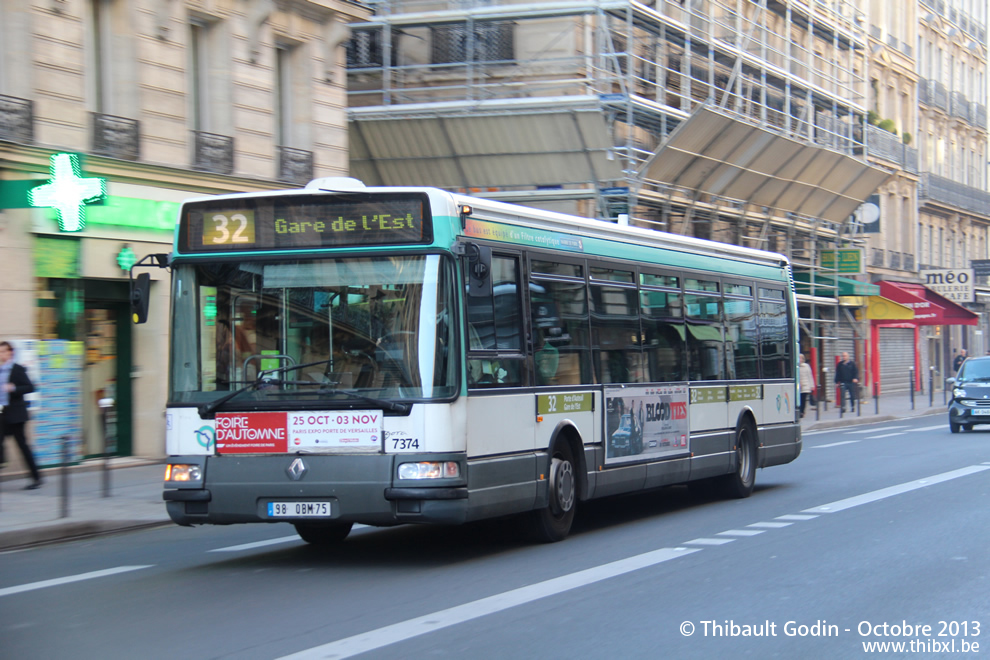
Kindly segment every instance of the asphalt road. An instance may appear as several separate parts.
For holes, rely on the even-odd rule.
[[[230,658],[331,657],[402,658],[554,658],[863,657],[865,643],[904,643],[903,651],[875,649],[885,656],[990,651],[990,552],[990,430],[951,435],[942,415],[807,434],[804,454],[793,464],[760,471],[752,498],[730,501],[702,498],[682,487],[588,503],[580,510],[572,536],[563,543],[536,546],[518,539],[514,525],[500,521],[455,528],[358,528],[339,550],[321,551],[299,541],[289,525],[158,529],[1,554],[0,559],[0,656],[7,658]]]

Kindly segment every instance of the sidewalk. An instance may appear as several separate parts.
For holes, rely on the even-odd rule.
[[[131,458],[118,458],[110,460],[110,497],[103,497],[103,459],[87,461],[68,470],[68,516],[62,517],[63,474],[59,468],[43,469],[44,486],[31,492],[22,489],[30,482],[25,473],[0,473],[0,551],[44,543],[170,524],[162,497],[163,462]],[[938,391],[931,407],[927,396],[916,395],[913,410],[907,393],[894,393],[881,397],[878,403],[879,413],[873,399],[864,400],[860,414],[847,412],[843,417],[834,405],[819,404],[819,410],[809,409],[801,423],[804,432],[865,423],[892,421],[914,416],[939,414],[932,419],[948,424],[942,394]]]
[[[162,499],[163,462],[132,458],[111,458],[109,474],[110,497],[103,497],[103,459],[90,460],[69,468],[64,476],[60,468],[42,469],[43,486],[37,490],[22,490],[31,481],[27,473],[0,473],[0,551],[42,543],[67,540],[134,529],[171,524]],[[68,486],[68,498],[62,498],[64,484]],[[63,516],[63,504],[68,507],[67,516]]]
[[[839,407],[830,402],[826,410],[825,403],[819,402],[817,413],[814,407],[808,408],[802,421],[802,431],[821,430],[864,423],[892,421],[905,418],[926,415],[941,415],[935,418],[948,428],[947,404],[942,392],[935,392],[931,405],[929,405],[929,394],[915,393],[913,410],[909,392],[905,391],[882,395],[875,401],[872,397],[863,399],[860,403],[860,410],[852,412],[847,409],[844,415],[840,415]]]

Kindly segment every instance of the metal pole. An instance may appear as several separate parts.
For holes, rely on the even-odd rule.
[[[111,496],[110,473],[109,464],[111,453],[111,444],[110,432],[111,430],[108,418],[115,402],[113,398],[101,398],[98,403],[101,410],[101,414],[104,430],[104,435],[102,477],[103,497],[107,498]]]
[[[875,410],[875,414],[879,414],[879,390],[878,383],[874,381],[873,386],[874,394]]]
[[[60,518],[65,518],[69,517],[69,471],[70,451],[69,446],[70,440],[69,436],[63,436],[62,441],[62,464],[60,486],[60,492],[61,508]]]
[[[915,372],[914,367],[910,367],[909,370],[909,393],[911,405],[911,409],[914,410],[915,408]]]
[[[822,380],[823,386],[822,390],[823,394],[823,401],[824,409],[827,413],[828,407],[828,398],[830,392],[828,382],[828,369],[826,366],[822,371]]]
[[[929,391],[930,394],[929,399],[929,406],[932,407],[934,399],[934,366],[930,366]]]

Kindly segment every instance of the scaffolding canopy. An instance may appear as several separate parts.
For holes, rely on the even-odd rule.
[[[469,101],[434,104],[355,108],[350,109],[352,175],[372,185],[434,186],[444,188],[549,186],[620,180],[623,176],[620,164],[613,154],[613,140],[597,97],[560,97],[528,100]]]
[[[891,174],[862,160],[809,143],[803,143],[718,111],[709,106],[700,106],[687,121],[678,126],[643,166],[642,171],[646,178],[726,198],[743,200],[757,205],[840,223],[846,220]]]

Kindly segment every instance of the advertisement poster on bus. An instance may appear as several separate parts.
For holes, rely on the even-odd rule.
[[[606,410],[605,421],[606,463],[612,464],[682,455],[689,453],[688,386],[682,385],[620,387],[606,387],[604,391]]]
[[[378,410],[349,410],[326,412],[289,412],[217,413],[216,418],[216,446],[219,454],[304,452],[309,453],[349,449],[378,451],[382,445],[383,414]]]

